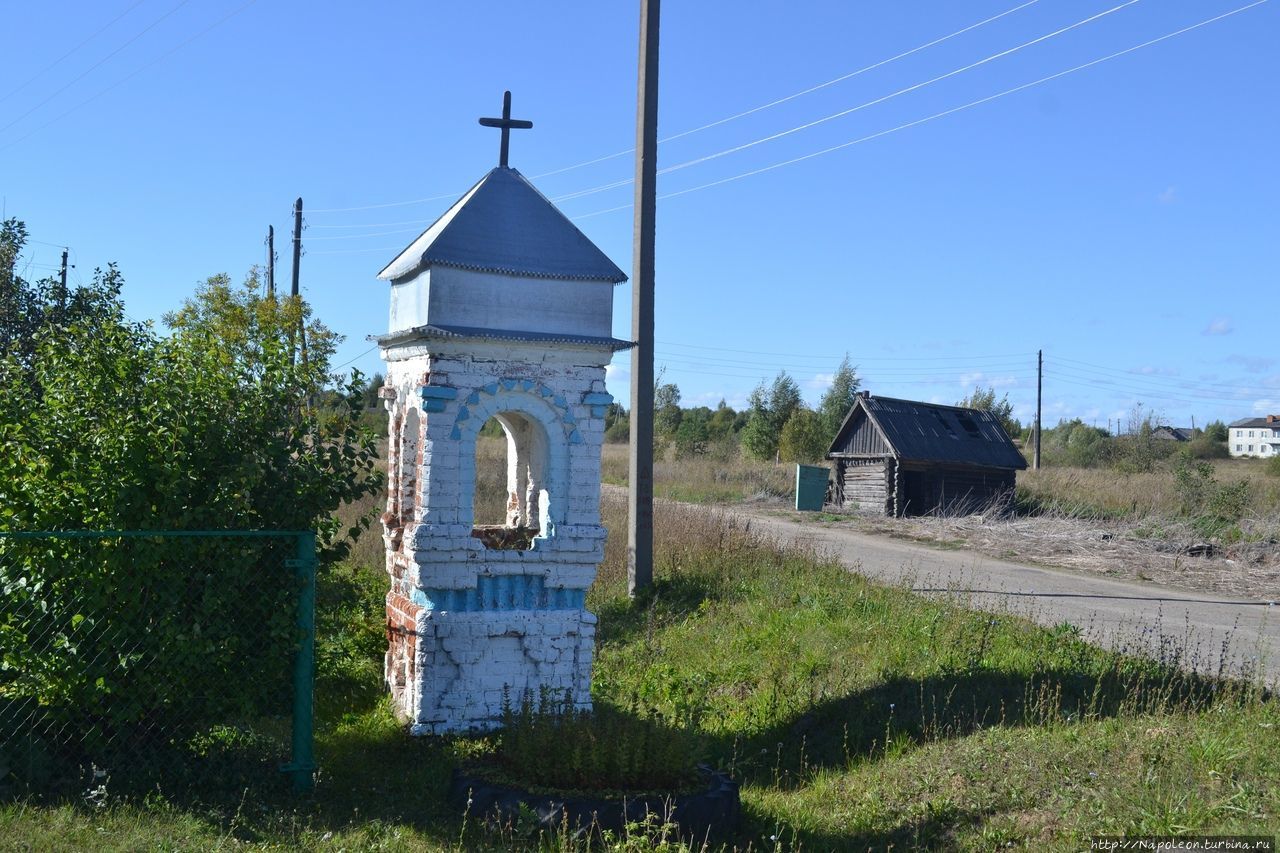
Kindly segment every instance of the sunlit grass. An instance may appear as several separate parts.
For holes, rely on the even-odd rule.
[[[1280,724],[1280,705],[1249,685],[1220,684],[1179,673],[1176,656],[1162,662],[1123,657],[1086,645],[1069,625],[1046,631],[1014,616],[986,614],[867,582],[826,559],[763,539],[744,523],[662,501],[655,510],[657,587],[640,604],[626,598],[625,503],[606,499],[603,519],[612,532],[589,605],[600,617],[594,701],[624,709],[637,700],[667,718],[697,726],[714,761],[742,779],[747,821],[733,841],[741,848],[826,850],[880,848],[989,849],[1010,844],[1037,849],[1079,849],[1091,833],[1277,833],[1280,829],[1280,750],[1267,748]],[[142,799],[113,796],[48,805],[0,804],[0,848],[133,850],[278,849],[575,849],[572,840],[541,838],[529,827],[487,828],[444,796],[457,753],[452,738],[410,738],[391,714],[381,688],[383,566],[380,542],[321,579],[317,754],[320,770],[316,794],[299,799],[276,777],[250,777],[178,796],[156,792]]]

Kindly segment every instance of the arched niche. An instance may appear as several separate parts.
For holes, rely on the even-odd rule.
[[[538,395],[516,391],[500,393],[469,406],[468,419],[459,426],[460,482],[471,486],[473,494],[462,502],[464,517],[459,521],[473,528],[473,535],[488,547],[507,548],[535,547],[538,541],[553,538],[557,525],[563,523],[567,501],[569,435],[559,412]],[[474,492],[476,480],[476,444],[480,428],[492,417],[501,424],[507,445],[507,504],[502,531],[495,526],[476,527],[474,517]]]

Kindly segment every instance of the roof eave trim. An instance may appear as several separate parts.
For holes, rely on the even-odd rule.
[[[516,330],[477,330],[472,333],[461,333],[421,326],[410,329],[381,335],[369,335],[365,339],[382,347],[394,346],[419,340],[460,341],[479,339],[518,344],[538,344],[551,343],[597,350],[620,351],[636,347],[637,343],[613,338],[594,338],[567,334],[559,338],[553,333],[543,333],[549,336],[542,339],[522,338]]]

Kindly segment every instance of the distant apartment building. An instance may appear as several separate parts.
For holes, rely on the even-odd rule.
[[[1264,417],[1239,420],[1230,424],[1228,428],[1228,447],[1232,457],[1254,457],[1267,458],[1280,454],[1280,415],[1268,415]]]

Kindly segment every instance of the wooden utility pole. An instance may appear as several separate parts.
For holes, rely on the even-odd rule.
[[[269,298],[274,299],[275,295],[274,268],[275,264],[274,239],[274,229],[273,225],[269,225],[267,239],[267,294]]]
[[[294,213],[293,244],[292,267],[291,296],[299,297],[299,283],[301,246],[302,214],[303,200],[299,197],[295,202],[293,213]]]
[[[68,249],[64,248],[61,255],[59,298],[60,314],[65,318],[67,295],[68,251]]]
[[[1043,352],[1039,349],[1038,354],[1037,389],[1037,402],[1035,426],[1034,460],[1033,465],[1035,470],[1039,470],[1041,466],[1041,443],[1042,421],[1042,386],[1043,364]]]
[[[305,352],[306,348],[304,322],[302,316],[300,294],[300,266],[303,199],[299,197],[295,202],[293,211],[294,215],[292,269],[291,293],[296,309],[299,313],[297,332],[301,335],[301,342],[304,364],[306,360]],[[293,361],[294,343],[294,331],[291,329],[290,336],[291,363]]]
[[[628,559],[628,586],[631,597],[653,585],[653,437],[654,393],[654,284],[659,33],[660,0],[641,0],[639,46],[636,165],[633,240],[632,312],[632,338],[636,345],[632,355],[631,388]]]

